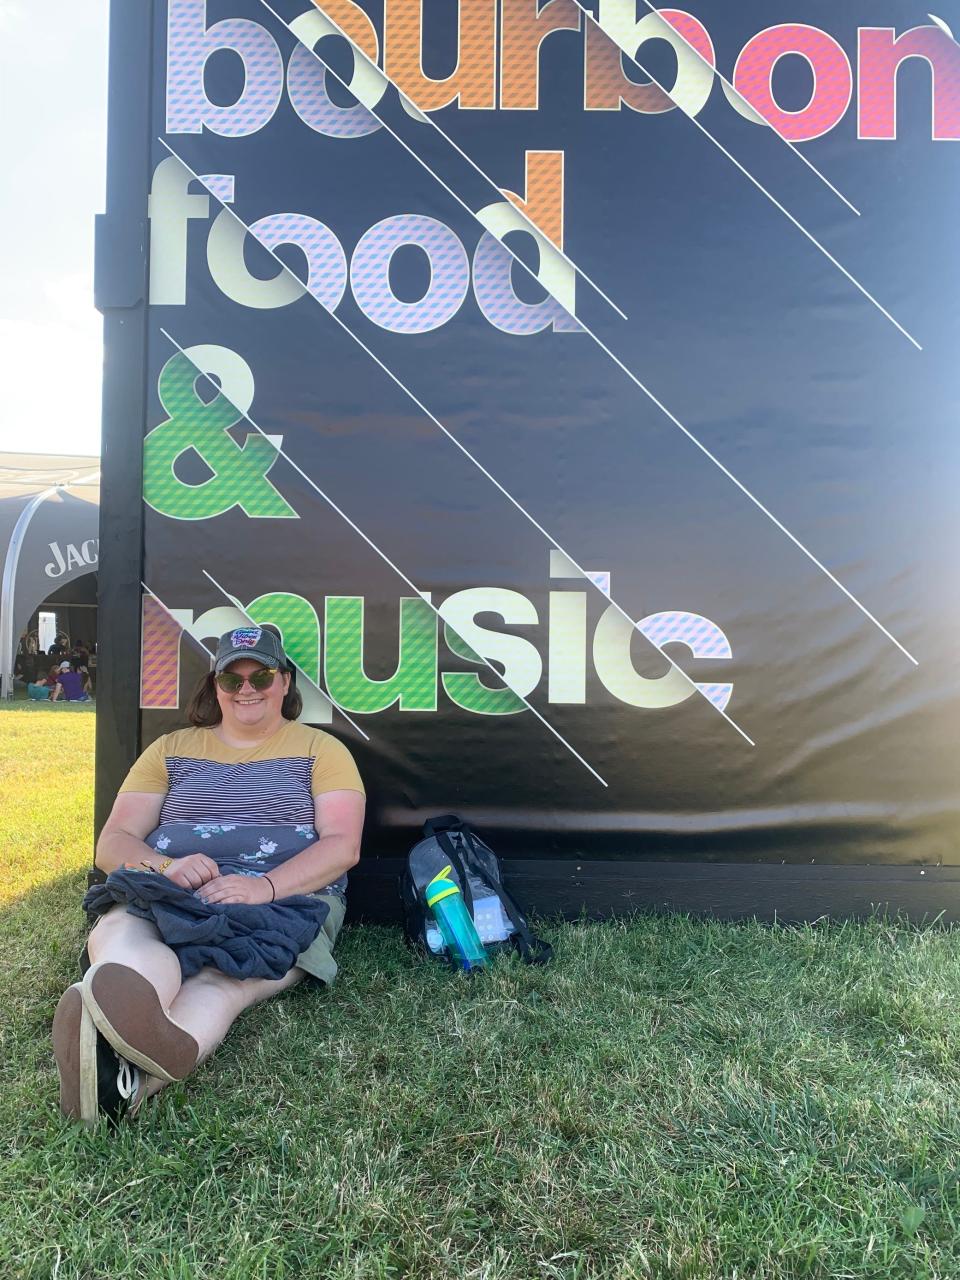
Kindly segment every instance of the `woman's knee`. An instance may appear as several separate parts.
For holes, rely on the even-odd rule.
[[[88,937],[87,948],[91,963],[101,959],[106,949],[117,946],[141,946],[148,943],[163,942],[159,931],[152,922],[133,915],[128,912],[125,904],[116,904],[100,917]]]
[[[104,945],[119,933],[125,930],[127,913],[124,905],[117,903],[99,918],[89,934],[87,944],[89,957],[92,961],[96,959],[98,952],[102,951]]]

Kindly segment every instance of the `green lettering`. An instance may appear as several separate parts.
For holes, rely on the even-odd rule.
[[[492,715],[510,715],[526,710],[525,703],[509,687],[490,688],[483,684],[478,673],[446,672],[441,675],[443,687],[451,701],[463,709],[477,714]],[[452,653],[468,661],[483,663],[483,658],[478,654],[447,625],[443,628],[445,643]]]
[[[384,680],[369,679],[364,670],[364,632],[365,602],[362,597],[327,597],[325,613],[325,671],[326,687],[331,697],[348,711],[379,712],[399,702],[400,711],[435,711],[437,707],[437,677],[438,643],[436,614],[430,605],[419,597],[400,599],[399,658],[395,674]]]
[[[280,629],[286,654],[313,683],[319,685],[320,677],[320,625],[314,606],[302,596],[284,592],[272,592],[260,596],[249,604],[246,611],[258,625],[271,623]]]
[[[158,382],[159,397],[169,419],[151,430],[144,439],[143,499],[155,510],[174,519],[195,520],[212,518],[238,506],[251,518],[299,518],[266,475],[279,455],[274,445],[260,432],[249,432],[241,446],[227,431],[244,417],[221,391],[208,405],[199,397],[195,385],[201,373],[184,354],[178,353],[165,363]],[[212,474],[204,482],[195,485],[182,482],[173,471],[178,458],[192,449]]]

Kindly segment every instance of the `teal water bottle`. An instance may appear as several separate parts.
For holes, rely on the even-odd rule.
[[[457,883],[448,877],[452,869],[449,864],[427,884],[425,892],[426,904],[433,913],[449,954],[453,961],[466,971],[486,966],[488,958]]]

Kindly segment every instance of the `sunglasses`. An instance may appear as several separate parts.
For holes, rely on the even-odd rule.
[[[243,686],[246,681],[256,691],[263,691],[271,687],[275,678],[279,672],[277,668],[263,668],[245,678],[234,672],[225,671],[215,675],[215,680],[219,688],[226,693],[231,694],[238,692]]]

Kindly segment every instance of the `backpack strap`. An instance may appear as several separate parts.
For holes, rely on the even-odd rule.
[[[453,814],[447,814],[426,820],[423,825],[423,833],[426,838],[437,836],[442,832],[447,832],[453,830],[460,830],[463,825],[460,818]]]
[[[544,940],[533,935],[523,922],[510,896],[506,890],[496,886],[496,891],[515,930],[511,940],[515,948],[521,955],[525,963],[535,965],[547,964],[553,954],[553,947]]]
[[[471,917],[473,916],[473,895],[466,868],[454,844],[446,830],[441,829],[427,834],[432,835],[436,838],[444,854],[449,860],[459,879],[464,900]]]
[[[512,940],[517,951],[519,951],[525,963],[533,965],[544,965],[553,957],[553,946],[542,939],[531,934],[529,944],[518,934],[514,934]]]
[[[519,951],[525,963],[540,965],[547,963],[553,955],[553,949],[550,944],[532,934],[522,919],[516,905],[511,896],[500,883],[491,883],[490,887],[499,899],[515,931],[511,939],[516,950]],[[464,823],[459,825],[467,852],[466,863],[473,866],[476,871],[482,871],[473,838],[473,833],[468,824]],[[437,835],[441,842],[445,837]]]

